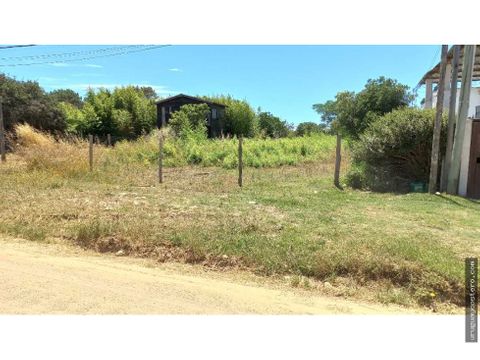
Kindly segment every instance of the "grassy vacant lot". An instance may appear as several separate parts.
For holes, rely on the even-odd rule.
[[[330,151],[335,145],[335,138],[327,135],[317,134],[310,137],[304,137],[273,139],[245,139],[243,159],[245,165],[258,168],[297,164],[326,158],[330,155]],[[186,140],[174,139],[168,131],[164,134],[167,138],[164,149],[166,166],[183,166],[188,165],[217,166],[230,169],[238,166],[237,153],[238,141],[235,137],[221,140],[211,140],[190,138]],[[112,156],[106,155],[105,161],[127,164],[135,163],[156,164],[158,160],[158,137],[155,132],[134,142],[125,141],[117,144]]]
[[[463,259],[467,256],[480,256],[480,203],[456,197],[421,194],[394,195],[336,189],[332,184],[333,147],[316,161],[302,162],[295,166],[245,169],[244,189],[237,188],[236,170],[217,167],[186,166],[166,169],[165,184],[156,185],[156,168],[148,163],[101,163],[93,173],[83,170],[61,172],[62,166],[70,170],[87,159],[85,147],[77,148],[76,157],[57,144],[54,151],[46,152],[54,164],[46,167],[35,165],[39,160],[38,149],[32,153],[21,149],[0,167],[0,232],[37,241],[66,241],[101,251],[116,251],[123,249],[127,254],[152,257],[162,261],[177,260],[204,264],[211,267],[241,267],[266,275],[288,275],[293,286],[310,286],[318,280],[329,282],[328,288],[340,295],[357,295],[405,305],[420,304],[432,306],[463,303]],[[64,156],[63,165],[51,158]]]

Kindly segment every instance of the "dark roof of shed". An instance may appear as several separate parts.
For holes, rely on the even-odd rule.
[[[221,107],[226,107],[226,105],[215,102],[209,101],[204,99],[191,96],[183,94],[179,94],[172,97],[167,98],[156,101],[156,104],[162,104],[170,102],[176,100],[180,98],[186,98],[186,99],[198,102],[205,103],[211,105],[215,105]]]

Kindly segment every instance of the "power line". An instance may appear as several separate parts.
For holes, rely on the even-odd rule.
[[[122,55],[139,52],[147,51],[165,47],[172,45],[158,45],[156,46],[145,46],[139,49],[137,48],[130,50],[126,50],[118,52],[107,54],[103,54],[87,56],[71,59],[61,59],[62,62],[72,62],[88,60],[97,58],[117,56]],[[6,64],[0,64],[0,67],[29,66],[34,65],[46,64],[50,64],[59,62],[59,59],[55,60],[26,63]]]
[[[7,49],[16,48],[29,47],[38,46],[33,44],[29,44],[27,45],[14,45],[0,46],[0,50]]]
[[[431,63],[428,69],[432,69],[436,61],[435,61],[440,52],[441,48],[441,46],[437,47],[434,55],[431,61]],[[419,88],[421,87],[421,84],[419,82],[413,89],[413,91],[416,97],[417,96]]]
[[[16,60],[21,61],[23,60],[38,59],[62,57],[70,57],[88,55],[106,52],[113,51],[117,52],[125,49],[134,48],[145,47],[145,45],[128,45],[130,46],[104,48],[91,50],[87,50],[72,52],[68,52],[45,54],[34,55],[24,56],[26,55],[21,56],[7,57],[0,58],[0,60],[5,60],[9,61]]]

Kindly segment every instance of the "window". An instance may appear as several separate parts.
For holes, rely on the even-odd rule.
[[[475,109],[475,118],[478,119],[480,118],[480,106],[476,106]]]
[[[217,117],[217,111],[214,107],[212,110],[212,119],[216,119]]]

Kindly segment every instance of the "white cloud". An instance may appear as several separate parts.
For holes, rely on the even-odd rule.
[[[71,64],[63,63],[53,63],[49,64],[50,66],[59,67],[69,67],[70,65]]]
[[[102,65],[94,64],[86,64],[83,66],[93,68],[103,68],[103,66]]]
[[[177,72],[182,72],[182,70],[178,68],[171,68],[167,70],[170,70],[168,71]]]
[[[164,96],[168,96],[173,95],[179,93],[181,93],[181,91],[172,90],[165,86],[157,86],[153,85],[155,86],[150,86],[156,91],[157,95]],[[143,86],[145,86],[144,84]],[[148,84],[147,86],[149,86]]]

